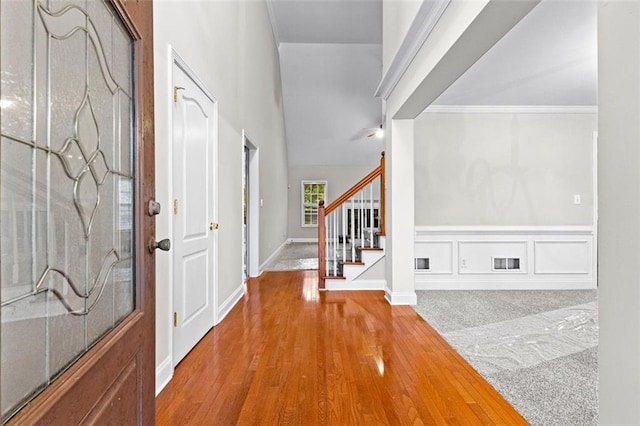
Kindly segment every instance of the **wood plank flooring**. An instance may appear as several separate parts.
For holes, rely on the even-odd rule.
[[[478,374],[410,307],[388,305],[382,292],[317,292],[317,271],[269,272],[248,282],[245,297],[218,326],[214,327],[177,367],[172,380],[156,399],[157,423],[161,425],[230,425],[234,424],[355,425],[421,425],[528,424],[525,420]]]

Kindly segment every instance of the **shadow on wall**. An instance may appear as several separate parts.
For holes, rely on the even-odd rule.
[[[455,209],[471,210],[485,222],[500,222],[511,212],[517,196],[523,197],[528,207],[531,222],[535,223],[536,219],[530,194],[524,177],[526,170],[520,163],[520,126],[517,115],[511,119],[509,136],[506,140],[510,141],[508,163],[493,165],[486,159],[480,158],[470,161],[464,153],[467,140],[466,125],[447,126],[446,135],[439,135],[444,129],[433,128],[433,141],[441,140],[442,136],[446,138],[447,143],[432,143],[434,154],[428,168],[417,167],[416,173],[418,180],[430,194],[434,194],[429,204],[435,213],[445,214]]]
[[[592,157],[593,132],[598,124],[596,114],[495,112],[428,112],[415,119],[416,151],[416,225],[473,225],[484,226],[507,225],[511,226],[532,225],[588,225],[592,223],[593,178]],[[574,194],[581,194],[582,202],[574,203]]]
[[[471,163],[466,174],[466,185],[470,190],[471,194],[476,198],[476,205],[481,207],[478,213],[485,215],[484,219],[502,221],[507,217],[513,208],[517,196],[521,196],[527,205],[530,223],[536,223],[536,214],[525,176],[527,169],[520,164],[520,151],[521,137],[519,120],[516,115],[511,119],[509,139],[510,145],[509,150],[510,154],[509,163],[504,165],[492,166],[485,160],[481,159]]]

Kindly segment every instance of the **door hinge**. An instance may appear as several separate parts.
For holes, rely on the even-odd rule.
[[[178,99],[178,92],[179,90],[183,90],[185,89],[184,87],[174,86],[173,89],[173,97],[174,103],[177,103]]]
[[[177,327],[178,325],[178,314],[179,313],[175,312],[173,314],[173,323],[174,327]]]
[[[176,216],[178,215],[178,200],[176,199],[174,199],[173,206],[173,215]]]

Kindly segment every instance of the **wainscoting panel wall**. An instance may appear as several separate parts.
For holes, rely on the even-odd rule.
[[[593,227],[584,226],[540,227],[460,227],[437,226],[433,227],[415,227],[415,290],[440,289],[586,289],[596,288],[594,252]]]

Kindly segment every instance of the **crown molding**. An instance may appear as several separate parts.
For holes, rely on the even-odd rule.
[[[502,113],[537,114],[597,114],[598,110],[598,106],[564,106],[542,105],[430,105],[423,113]]]
[[[387,100],[395,88],[417,54],[424,43],[431,33],[449,4],[451,0],[437,0],[435,1],[426,1],[422,3],[414,20],[393,59],[388,69],[375,92],[375,96]]]

